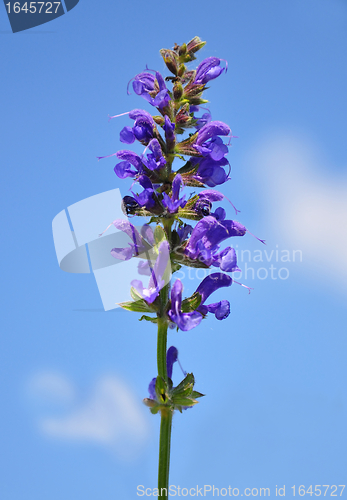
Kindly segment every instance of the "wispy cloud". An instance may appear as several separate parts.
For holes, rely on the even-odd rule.
[[[29,396],[47,403],[63,404],[72,402],[76,396],[74,387],[67,377],[59,373],[46,371],[38,373],[31,377],[27,385],[27,388]]]
[[[320,267],[319,277],[328,276],[340,279],[347,276],[347,176],[339,173],[324,162],[318,147],[309,142],[286,135],[278,135],[264,141],[253,154],[252,162],[255,168],[264,198],[264,206],[268,223],[277,233],[289,248],[301,249],[303,253],[303,262]]]
[[[68,414],[57,416],[44,417],[39,420],[39,429],[45,436],[64,442],[91,442],[106,447],[114,452],[123,460],[131,460],[137,457],[149,435],[148,421],[140,402],[134,397],[132,391],[125,382],[114,376],[104,376],[97,381],[84,403],[78,403],[75,397],[72,409]],[[62,374],[59,381],[59,375],[42,374],[34,379],[37,386],[65,387],[67,393],[68,386],[72,392],[74,387]],[[51,401],[53,396],[50,394]]]

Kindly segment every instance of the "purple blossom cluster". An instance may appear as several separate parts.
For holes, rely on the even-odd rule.
[[[178,279],[174,280],[164,309],[167,322],[184,331],[188,331],[199,325],[207,314],[212,313],[218,321],[227,318],[230,312],[230,302],[226,300],[207,304],[209,296],[218,289],[230,286],[234,280],[229,274],[238,270],[236,253],[232,245],[221,248],[221,243],[231,238],[246,235],[247,229],[239,221],[226,219],[226,211],[222,207],[212,208],[214,203],[219,202],[226,197],[214,188],[229,181],[228,145],[223,140],[232,137],[230,127],[224,122],[211,120],[211,113],[201,106],[207,102],[202,96],[207,84],[227,71],[227,64],[217,57],[209,57],[203,60],[195,70],[188,69],[186,64],[195,59],[195,53],[206,44],[196,37],[187,44],[160,51],[166,65],[173,76],[164,77],[157,71],[148,69],[136,75],[131,81],[133,91],[156,109],[153,115],[142,109],[135,109],[127,113],[132,123],[120,130],[120,142],[130,145],[137,141],[145,147],[142,155],[126,149],[118,151],[115,155],[120,161],[113,168],[119,179],[132,178],[131,194],[123,198],[123,210],[127,216],[150,216],[150,223],[143,226],[140,232],[129,221],[121,220],[114,221],[115,228],[126,232],[132,241],[127,248],[114,248],[110,253],[117,259],[126,260],[154,250],[156,261],[148,259],[139,263],[139,274],[150,276],[147,288],[140,279],[131,282],[136,301],[153,313],[164,310],[160,301],[160,292],[166,286],[170,288],[171,282],[167,280],[168,266],[175,272],[182,266],[201,267],[207,269],[215,267],[219,270],[209,275],[200,283],[193,296],[183,299],[183,283]],[[175,171],[172,164],[177,157],[185,161],[184,165]],[[189,194],[189,186],[202,191]],[[197,221],[194,227],[185,220]],[[130,306],[127,302],[127,309],[140,310]],[[202,108],[206,111],[200,115]]]

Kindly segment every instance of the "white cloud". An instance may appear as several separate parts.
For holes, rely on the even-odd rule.
[[[340,280],[347,276],[347,176],[338,173],[323,161],[318,147],[308,141],[299,140],[287,135],[278,135],[266,140],[257,148],[252,160],[256,170],[264,199],[265,215],[269,227],[277,233],[289,248],[302,250],[304,263],[314,265],[316,272],[320,267],[319,278],[329,276]]]
[[[67,378],[59,373],[51,372],[42,372],[34,375],[29,381],[27,388],[30,396],[48,402],[52,402],[60,404],[72,402],[75,396],[75,390],[73,386]]]
[[[140,452],[149,435],[149,428],[145,413],[145,408],[142,409],[141,402],[136,399],[127,384],[114,376],[105,376],[96,383],[85,403],[79,405],[75,400],[73,409],[68,415],[42,418],[39,423],[40,432],[49,437],[67,442],[92,442],[108,448],[115,452],[122,460],[133,460]],[[72,388],[72,384],[67,381],[64,376],[60,376],[61,387],[66,383]],[[58,381],[59,376],[55,374],[55,378],[51,377],[54,382],[53,386],[59,387]],[[46,380],[50,379],[46,375]]]

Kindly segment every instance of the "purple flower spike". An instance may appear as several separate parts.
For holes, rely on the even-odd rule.
[[[154,400],[158,399],[156,397],[155,387],[156,383],[156,377],[151,380],[151,381],[148,388],[149,396],[149,397]]]
[[[151,103],[152,105],[161,109],[162,109],[169,104],[168,103],[171,99],[163,77],[162,76],[159,72],[156,72],[156,78],[158,83],[159,89],[159,91],[155,98],[153,99]]]
[[[154,106],[160,108],[158,109],[163,109],[164,107],[168,105],[168,103],[171,99],[167,89],[165,90],[163,90],[158,93],[151,103]]]
[[[181,281],[177,279],[174,284],[171,291],[171,308],[168,312],[169,318],[183,331],[188,331],[199,325],[202,319],[202,315],[197,311],[193,311],[188,313],[184,313],[181,311],[182,295],[183,286]]]
[[[200,200],[201,199],[203,198],[208,200],[211,202],[221,201],[224,199],[224,195],[221,193],[217,191],[213,190],[204,190],[199,193]]]
[[[183,369],[179,361],[178,356],[178,351],[176,347],[172,346],[167,350],[166,360],[167,368],[167,372],[168,378],[172,379],[173,367],[174,363],[178,362],[183,373],[186,377],[187,374]],[[157,400],[155,389],[156,382],[156,378],[153,378],[150,383],[148,388],[149,396],[152,400]],[[186,410],[186,407],[181,408]]]
[[[229,301],[225,300],[220,301],[220,302],[207,305],[207,306],[204,305],[198,308],[198,310],[199,310],[205,314],[208,312],[215,314],[216,319],[221,320],[225,319],[229,316],[230,312],[230,305]]]
[[[155,86],[155,77],[149,73],[143,72],[137,75],[136,75],[132,85],[135,93],[141,96],[150,102],[152,98],[149,94],[149,92],[154,90]]]
[[[167,372],[168,378],[172,379],[173,365],[178,359],[178,351],[176,347],[172,346],[167,350]]]
[[[228,148],[223,142],[221,138],[217,136],[215,136],[208,141],[202,144],[201,146],[197,145],[194,146],[196,150],[200,152],[203,156],[208,157],[216,161],[221,160],[228,152]]]
[[[133,177],[137,174],[143,172],[143,164],[141,158],[135,153],[131,151],[125,150],[121,150],[115,154],[118,158],[124,160],[115,166],[114,170],[118,177],[122,179],[129,177]],[[132,169],[131,165],[135,167],[136,170]]]
[[[131,119],[138,120],[146,120],[154,126],[154,121],[150,113],[149,114],[146,110],[140,109],[135,109],[129,112],[129,116]]]
[[[143,299],[150,303],[154,302],[160,291],[166,284],[163,278],[168,268],[168,264],[170,263],[170,248],[168,243],[169,242],[165,241],[160,244],[158,252],[158,256],[154,265],[149,282],[148,288],[147,289],[143,287],[143,283],[139,280],[134,280],[130,283],[137,291]]]
[[[179,198],[180,187],[182,183],[182,179],[180,174],[176,174],[172,184],[172,194],[171,198],[165,193],[163,193],[163,198],[162,203],[167,209],[171,213],[176,213],[179,207],[184,207],[186,203],[185,196]]]
[[[219,244],[221,242],[229,237],[228,230],[212,216],[208,216],[198,222],[194,228],[185,250],[189,257],[196,259],[198,258],[202,250],[208,250]]]
[[[152,153],[147,154],[147,159],[145,158],[142,159],[143,162],[148,169],[153,171],[162,168],[166,164],[166,160],[163,155],[161,147],[157,139],[152,139],[149,143],[148,147]]]
[[[126,126],[126,127],[123,128],[120,133],[120,141],[126,144],[132,144],[135,140],[135,136],[131,127]]]
[[[155,204],[155,200],[153,199],[153,195],[154,191],[152,183],[146,175],[141,175],[138,179],[138,180],[140,184],[144,189],[144,191],[138,195],[132,192],[133,196],[136,201],[140,206],[144,206],[147,210],[148,209],[152,208]]]
[[[146,100],[152,105],[161,109],[166,106],[171,99],[167,88],[166,87],[165,82],[162,76],[159,72],[156,72],[156,76],[146,72],[142,72],[136,76],[133,82],[133,88],[136,94],[142,96]],[[156,95],[154,98],[150,93],[156,92],[155,83],[156,79],[159,87],[159,91]]]
[[[196,118],[197,122],[196,120],[195,128],[198,130],[200,130],[204,125],[208,124],[211,120],[211,116],[210,112],[206,112],[208,113],[204,113],[200,118]]]
[[[201,294],[202,298],[201,303],[197,309],[200,312],[205,315],[207,312],[211,312],[215,314],[216,318],[220,320],[225,319],[229,315],[230,311],[230,306],[229,301],[225,300],[215,303],[208,305],[204,305],[204,303],[211,294],[218,289],[223,287],[227,287],[231,286],[233,279],[229,276],[222,273],[213,273],[205,278],[199,286],[196,291]]]
[[[128,260],[132,257],[138,255],[146,250],[146,248],[143,243],[143,241],[139,233],[135,227],[131,223],[126,220],[118,219],[113,222],[113,224],[116,228],[124,232],[131,238],[132,242],[128,242],[129,248],[115,248],[111,250],[111,255],[115,258],[122,260]]]
[[[196,292],[200,293],[201,297],[202,297],[201,304],[203,304],[211,294],[217,290],[222,287],[227,287],[231,286],[232,282],[232,278],[228,275],[221,273],[214,273],[207,276],[201,283],[196,290]]]
[[[129,162],[135,167],[138,172],[141,172],[142,168],[142,161],[140,157],[140,156],[133,152],[128,150],[121,150],[116,153],[116,155],[119,159],[124,160]]]
[[[165,137],[168,142],[174,142],[175,140],[175,136],[174,131],[175,127],[175,123],[172,123],[167,115],[165,115],[164,120],[165,118],[165,123],[163,127],[163,128],[165,132]]]
[[[180,242],[183,243],[191,233],[193,231],[193,227],[191,225],[185,224],[182,226],[178,227],[177,232],[180,239]]]
[[[147,145],[149,141],[153,138],[154,129],[155,125],[154,121],[152,117],[146,110],[136,109],[129,112],[129,117],[135,120],[133,128],[127,127],[123,128],[120,134],[120,141],[129,144],[133,143],[135,139],[139,140],[143,144]]]
[[[196,142],[197,146],[202,144],[209,139],[215,136],[228,136],[231,132],[230,127],[226,124],[222,122],[218,121],[211,121],[200,129],[198,133],[198,137]]]
[[[213,265],[218,267],[223,266],[223,270],[229,272],[238,271],[239,269],[236,265],[236,252],[230,247],[218,253],[219,249],[219,243],[232,236],[242,236],[246,233],[246,228],[236,221],[225,220],[219,221],[214,216],[206,216],[197,223],[187,244],[184,251],[187,257],[196,260],[203,262],[208,266]]]
[[[124,179],[128,177],[134,177],[137,173],[138,172],[134,169],[130,167],[132,167],[130,162],[126,161],[123,161],[119,163],[114,167],[114,170],[116,174],[119,178]]]
[[[151,269],[150,265],[148,261],[140,261],[138,264],[138,274],[148,276],[152,275],[151,274]]]
[[[227,272],[231,272],[242,271],[238,268],[237,263],[237,257],[236,252],[234,248],[228,247],[227,248],[220,252],[218,255],[216,259],[213,263],[214,266],[219,267],[222,271]]]
[[[142,226],[141,231],[141,235],[147,240],[150,245],[155,245],[155,240],[153,231],[150,225],[146,224]]]
[[[194,83],[199,84],[205,84],[209,81],[218,77],[224,70],[220,65],[221,59],[214,57],[210,57],[203,60],[199,65],[197,69],[195,78]]]
[[[212,212],[211,215],[215,217],[218,221],[222,221],[224,220],[226,216],[226,212],[222,207],[218,207],[213,214]]]
[[[202,158],[195,158],[190,159],[191,164],[194,166],[198,164],[198,168],[196,172],[192,175],[192,178],[210,187],[214,187],[222,184],[229,180],[229,178],[225,171],[222,167],[228,165],[229,163],[227,159],[223,157],[220,161],[215,161],[208,157]]]

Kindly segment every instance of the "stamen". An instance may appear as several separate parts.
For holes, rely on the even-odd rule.
[[[148,71],[151,71],[155,73],[158,71],[151,69],[148,68],[147,63],[145,68],[147,72]]]
[[[241,283],[236,281],[233,279],[232,281],[237,284],[248,289],[248,290],[249,295],[252,289],[253,291],[253,288],[247,286]]]
[[[231,199],[228,199],[225,195],[224,197],[226,200],[227,198],[227,201],[231,204],[235,211],[236,215],[240,212],[242,211],[238,210],[230,200]],[[230,171],[229,172],[230,174]]]
[[[226,64],[226,68],[225,66],[226,73],[228,69],[228,63],[226,59],[224,59],[220,58],[220,60],[224,61]]]
[[[177,356],[177,361],[185,377],[187,374],[187,373],[183,368],[180,362],[178,357]]]
[[[103,235],[113,224],[112,222],[102,233],[98,235],[99,237]]]
[[[229,141],[227,145],[230,146],[231,144],[231,139],[234,138],[240,138],[238,136],[234,136],[231,134],[232,135],[226,137],[229,137]]]
[[[142,156],[143,158],[149,146],[149,143],[145,148],[142,154]]]
[[[132,79],[131,77],[131,81],[130,79],[127,85],[127,95],[131,95],[131,93],[129,91],[129,85],[132,81],[133,80],[136,78],[134,76]]]
[[[131,111],[120,114],[112,116],[108,115],[109,119],[108,121],[112,120],[114,118],[126,115],[130,113],[130,112]]]
[[[111,157],[117,155],[117,153],[115,153],[110,155],[99,157],[97,157],[98,161],[100,161],[100,159],[105,159],[103,158]]]
[[[264,242],[267,240],[263,240],[257,237],[247,229],[245,230],[259,241],[263,243],[263,244],[267,244]]]

